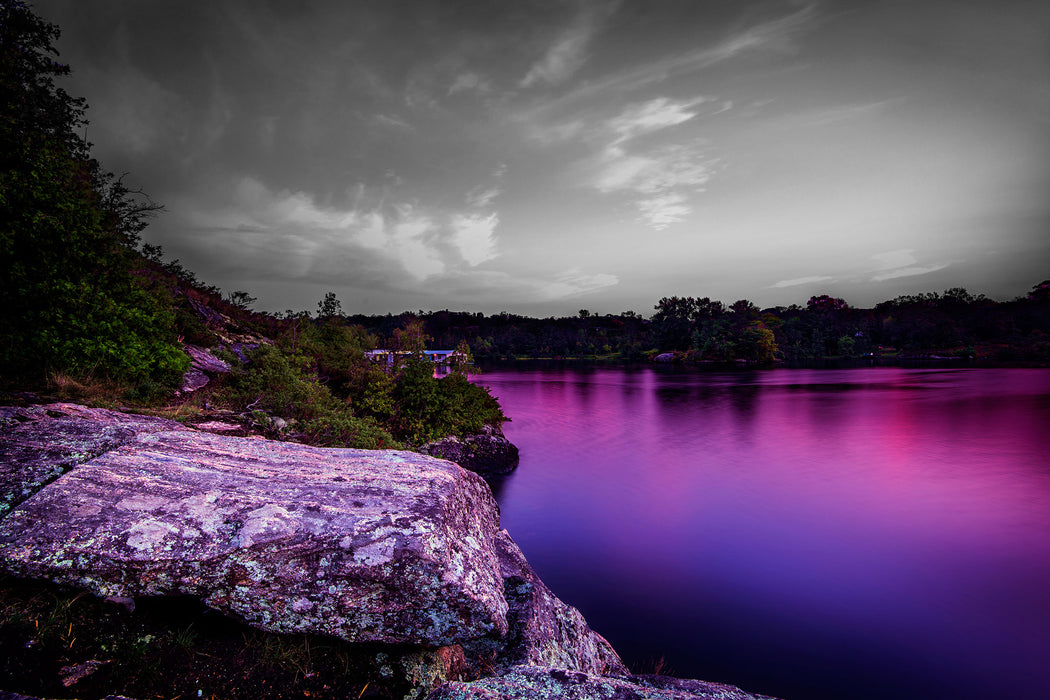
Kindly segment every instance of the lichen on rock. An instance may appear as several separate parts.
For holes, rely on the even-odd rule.
[[[750,694],[734,686],[702,681],[678,679],[664,676],[633,676],[629,675],[601,676],[563,669],[538,666],[517,666],[502,675],[469,682],[449,682],[433,692],[427,700],[561,700],[569,697],[575,700],[775,700],[767,696]]]
[[[506,605],[497,558],[488,543],[498,534],[498,511],[482,479],[447,462],[407,452],[330,449],[199,432],[180,427],[171,430],[133,435],[77,467],[17,507],[0,522],[0,569],[25,578],[39,578],[86,588],[102,596],[128,597],[191,594],[210,606],[268,631],[322,633],[349,640],[446,645],[506,630]],[[61,426],[49,426],[46,435],[63,436]]]

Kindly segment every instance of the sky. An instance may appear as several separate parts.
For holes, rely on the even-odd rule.
[[[445,309],[544,316],[633,311],[649,316],[659,298],[671,295],[750,300],[762,307],[806,302],[813,295],[830,294],[862,308],[901,295],[960,287],[998,299],[1016,298],[1050,276],[1050,8],[1046,0],[270,0],[34,0],[35,12],[61,28],[60,58],[74,69],[63,87],[89,102],[87,137],[101,163],[166,207],[143,235],[210,285],[252,293],[257,311],[314,310],[327,292],[335,292],[346,314]]]

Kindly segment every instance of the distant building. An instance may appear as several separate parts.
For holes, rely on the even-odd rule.
[[[365,353],[368,360],[390,367],[395,366],[399,358],[404,358],[415,353],[408,351],[382,349],[375,349]],[[465,359],[462,353],[456,350],[429,350],[423,352],[424,356],[436,365],[450,365],[459,358]]]

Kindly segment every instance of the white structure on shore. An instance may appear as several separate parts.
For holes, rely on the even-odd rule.
[[[376,349],[365,352],[367,360],[384,364],[388,367],[393,367],[399,358],[406,358],[416,353],[410,351],[383,349]],[[459,360],[466,360],[465,356],[457,350],[429,350],[422,351],[424,356],[436,365],[449,365]]]

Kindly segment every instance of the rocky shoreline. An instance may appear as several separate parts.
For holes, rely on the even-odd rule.
[[[590,629],[580,612],[556,598],[537,576],[509,534],[499,526],[499,510],[484,479],[450,461],[412,452],[317,448],[299,444],[205,432],[165,419],[59,403],[0,409],[0,573],[15,579],[61,585],[118,604],[186,596],[229,618],[278,635],[312,634],[356,644],[388,646],[401,668],[413,665],[411,697],[458,698],[534,697],[761,698],[727,686],[631,675],[606,640]]]

